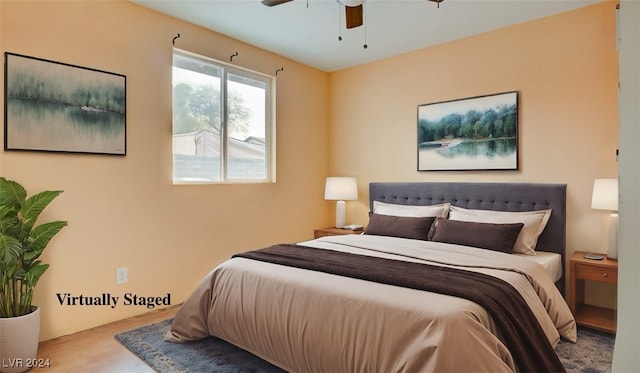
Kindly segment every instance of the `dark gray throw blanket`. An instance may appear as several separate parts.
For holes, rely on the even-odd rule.
[[[348,253],[289,244],[281,244],[266,248],[237,254],[233,256],[251,259],[381,283],[454,296],[467,299],[484,307],[491,316],[499,332],[498,337],[510,351],[519,372],[565,372],[562,364],[535,317],[518,291],[506,282],[493,276],[457,269],[391,259],[373,257]]]

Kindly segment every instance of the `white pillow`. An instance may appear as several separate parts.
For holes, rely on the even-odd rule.
[[[454,206],[450,206],[449,219],[456,220],[474,222],[497,223],[523,223],[524,225],[514,245],[513,252],[528,255],[535,255],[535,249],[538,238],[544,229],[548,221],[552,211],[551,209],[519,212],[514,212],[487,210],[481,210],[467,209]]]
[[[377,201],[373,201],[373,213],[384,215],[407,217],[446,217],[449,212],[450,204],[446,203],[435,205],[407,205],[393,204]]]

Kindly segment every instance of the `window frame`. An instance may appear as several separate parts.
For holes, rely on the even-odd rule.
[[[275,76],[265,74],[245,68],[233,65],[199,54],[173,47],[172,56],[172,71],[175,66],[175,55],[214,66],[220,70],[220,122],[220,134],[221,138],[220,145],[220,180],[188,180],[175,178],[175,169],[174,144],[172,140],[172,180],[174,185],[209,184],[249,184],[276,183],[275,133],[275,118],[276,106],[275,102],[276,84]],[[229,74],[265,83],[264,142],[265,178],[234,178],[228,176],[229,150],[229,142],[231,138],[227,127],[229,122],[228,88]],[[172,73],[172,106],[174,99],[173,92],[174,82]],[[174,121],[172,114],[172,139],[175,135],[173,131]]]

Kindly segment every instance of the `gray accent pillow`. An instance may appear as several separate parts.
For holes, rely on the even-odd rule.
[[[427,240],[431,225],[437,217],[408,217],[385,215],[371,213],[369,223],[366,228],[364,234],[387,236],[412,239]]]
[[[439,242],[469,246],[508,253],[512,253],[514,245],[524,225],[523,223],[510,223],[504,224],[473,222],[460,221],[441,218],[437,218],[433,224],[429,236],[430,240]]]

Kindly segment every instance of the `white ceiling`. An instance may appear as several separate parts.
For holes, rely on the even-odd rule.
[[[444,0],[439,7],[434,2],[423,0],[366,0],[364,7],[364,26],[348,30],[344,29],[344,11],[336,0],[298,0],[272,7],[263,6],[259,0],[129,0],[135,3],[209,29],[324,71],[329,72],[496,29],[597,3],[604,0]],[[337,39],[341,34],[342,42]]]

